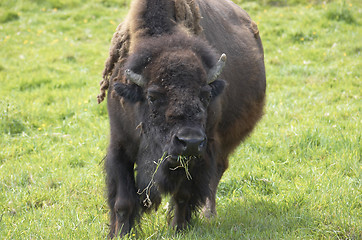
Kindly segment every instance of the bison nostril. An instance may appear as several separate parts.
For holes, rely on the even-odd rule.
[[[185,149],[187,146],[187,140],[185,140],[185,139],[181,137],[175,136],[175,138],[178,144],[181,144]]]
[[[202,138],[204,139],[200,142],[199,147],[200,152],[206,145],[206,137],[204,138]]]

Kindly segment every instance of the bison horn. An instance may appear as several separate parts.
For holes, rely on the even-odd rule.
[[[209,70],[208,77],[208,84],[209,84],[215,81],[221,73],[223,68],[224,68],[226,62],[226,58],[227,60],[226,54],[223,53],[214,67]]]
[[[125,71],[125,75],[128,80],[134,83],[139,86],[143,87],[145,85],[145,81],[142,75],[140,74],[135,73],[131,70],[130,69],[126,69]]]

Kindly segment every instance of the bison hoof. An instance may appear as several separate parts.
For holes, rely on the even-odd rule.
[[[127,217],[128,213],[127,210],[120,210],[118,211],[117,212],[117,216],[118,220],[123,221],[125,221]]]
[[[178,222],[174,219],[171,224],[171,227],[177,231],[175,232],[180,232],[186,229],[187,229],[188,225],[187,222]]]
[[[210,219],[216,217],[217,214],[215,210],[215,212],[205,207],[202,210],[201,215],[200,213],[200,217],[206,219]]]
[[[115,234],[116,236],[119,235],[122,237],[128,233],[130,232],[131,224],[130,226],[129,211],[127,210],[118,210],[116,213],[116,234]]]

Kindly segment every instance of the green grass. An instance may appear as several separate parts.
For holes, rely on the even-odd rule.
[[[362,239],[362,215],[361,109],[362,37],[361,18],[362,4],[359,0],[333,1],[308,1],[304,0],[282,1],[237,1],[258,24],[264,46],[267,75],[267,95],[266,114],[250,138],[235,151],[230,160],[230,168],[225,174],[220,184],[217,199],[218,217],[212,220],[195,219],[189,230],[177,235],[166,225],[166,211],[162,206],[156,214],[145,215],[141,222],[142,231],[131,234],[130,239],[298,239]],[[106,153],[109,130],[105,103],[98,105],[96,98],[103,68],[113,32],[127,12],[128,1],[104,0],[83,1],[58,0],[36,1],[0,1],[0,235],[0,239],[105,239],[108,231],[108,220],[102,159]]]

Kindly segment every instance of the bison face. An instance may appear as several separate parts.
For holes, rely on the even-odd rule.
[[[212,106],[217,96],[221,94],[225,86],[225,82],[221,80],[216,80],[221,71],[226,59],[224,54],[218,62],[213,60],[214,64],[208,68],[200,57],[192,51],[178,50],[179,51],[163,52],[156,56],[148,57],[148,60],[130,58],[130,63],[126,64],[125,76],[131,84],[117,83],[114,86],[116,93],[120,96],[127,102],[133,105],[139,117],[138,121],[142,123],[142,127],[143,133],[141,139],[141,145],[141,150],[154,160],[159,158],[165,154],[168,156],[169,161],[174,161],[180,156],[203,156],[207,143],[207,134],[206,127],[208,123],[208,112],[212,111]],[[142,65],[142,69],[133,63],[147,62],[147,65]]]

